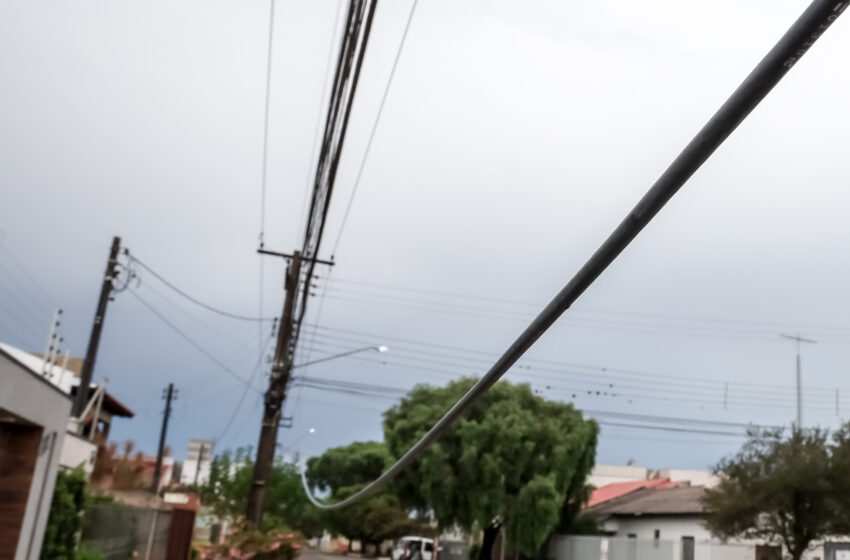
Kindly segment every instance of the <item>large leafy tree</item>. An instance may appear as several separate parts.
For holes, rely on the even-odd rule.
[[[559,522],[568,527],[580,508],[574,506],[584,496],[585,480],[594,464],[598,427],[594,421],[585,419],[569,404],[546,400],[534,394],[528,385],[499,382],[489,391],[410,467],[398,477],[396,487],[402,502],[407,506],[432,512],[442,527],[457,525],[465,530],[484,529],[484,540],[480,558],[488,559],[496,536],[503,525],[506,529],[508,546],[528,555],[535,553]],[[385,414],[384,431],[388,448],[394,456],[399,456],[418,440],[474,383],[474,379],[462,379],[442,387],[418,386]]]
[[[716,469],[721,479],[719,485],[707,491],[703,502],[707,510],[706,524],[715,536],[725,539],[732,538],[760,539],[784,545],[792,560],[798,560],[813,541],[828,534],[845,534],[850,516],[847,474],[850,470],[850,433],[846,426],[830,440],[826,432],[818,429],[792,430],[787,436],[783,430],[752,430],[741,450],[735,455],[720,462]]]
[[[371,442],[356,442],[346,446],[328,449],[322,456],[309,459],[306,474],[311,487],[328,493],[332,502],[341,500],[353,494],[365,484],[380,475],[392,462],[392,458],[384,443]],[[391,492],[385,491],[360,501],[348,507],[324,512],[322,519],[330,530],[351,540],[358,540],[367,544],[377,544],[385,540],[396,538],[408,533],[417,534],[430,530],[426,524],[411,517],[408,511],[402,507],[400,500]]]
[[[302,487],[299,468],[295,462],[287,462],[277,457],[266,484],[266,498],[264,504],[263,529],[267,530],[284,527],[301,530],[308,537],[322,534],[317,522],[317,513],[304,494]],[[250,452],[240,448],[234,455],[227,451],[215,457],[212,462],[208,481],[198,489],[204,505],[210,505],[218,516],[232,519],[236,519],[244,515],[248,493],[251,485],[253,469]]]

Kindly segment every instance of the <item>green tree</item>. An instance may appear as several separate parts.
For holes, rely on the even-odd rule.
[[[846,425],[830,442],[827,432],[817,429],[793,430],[786,436],[783,430],[752,430],[741,450],[735,455],[720,462],[715,469],[721,480],[716,487],[707,491],[703,502],[707,511],[705,523],[715,536],[723,539],[734,538],[759,539],[784,545],[792,560],[798,560],[813,541],[828,534],[840,534],[845,531],[848,515],[846,474],[850,465],[850,448]]]
[[[78,467],[72,471],[61,470],[58,472],[47,524],[45,530],[41,554],[42,560],[74,560],[77,545],[77,538],[82,526],[82,514],[86,501],[86,475],[82,468]]]
[[[411,517],[398,498],[390,492],[384,491],[343,509],[324,511],[322,518],[330,531],[344,536],[350,540],[359,540],[365,544],[375,544],[411,533],[415,534],[430,531],[427,523]],[[363,484],[375,478],[392,463],[392,458],[384,443],[371,442],[356,442],[346,446],[328,449],[322,456],[309,459],[306,474],[311,487],[328,492],[333,503],[351,495],[361,488]]]
[[[266,496],[264,505],[263,530],[287,527],[300,530],[308,537],[315,536],[317,531],[321,534],[321,528],[316,526],[316,514],[315,509],[304,494],[300,478],[300,470],[295,462],[285,462],[280,458],[276,458],[266,485]],[[209,479],[199,489],[199,494],[203,503],[212,507],[217,516],[234,520],[243,516],[247,506],[247,498],[252,479],[253,465],[244,449],[239,449],[234,456],[228,451],[216,456],[211,463]]]
[[[384,443],[372,441],[356,442],[349,445],[328,449],[321,456],[310,458],[307,465],[307,477],[310,484],[323,491],[329,490],[333,493],[343,487],[370,481],[380,475],[393,461],[388,449]]]
[[[571,404],[549,401],[533,394],[528,385],[499,382],[489,391],[410,467],[397,478],[396,487],[403,504],[409,507],[432,512],[442,527],[456,525],[466,530],[485,529],[481,558],[489,558],[493,542],[501,527],[506,529],[508,546],[528,555],[535,553],[559,522],[569,525],[578,510],[574,505],[576,498],[582,495],[587,475],[593,467],[598,427],[593,420],[584,420]],[[398,457],[417,441],[474,383],[474,379],[462,379],[442,387],[418,386],[385,414],[384,431],[389,451]]]

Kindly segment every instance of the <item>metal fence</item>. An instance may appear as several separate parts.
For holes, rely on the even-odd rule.
[[[596,536],[555,536],[549,541],[545,556],[545,560],[764,560],[781,558],[778,549],[750,544],[682,541]]]
[[[172,512],[167,510],[134,507],[117,504],[99,504],[87,507],[81,540],[101,552],[106,560],[125,560],[129,559],[148,560],[165,560]]]

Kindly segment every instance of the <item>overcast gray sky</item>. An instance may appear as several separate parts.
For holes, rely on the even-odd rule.
[[[347,226],[342,233],[331,282],[323,269],[309,321],[321,325],[318,337],[304,336],[303,360],[373,344],[388,344],[390,352],[334,361],[308,369],[307,375],[403,388],[481,372],[569,278],[808,3],[802,0],[697,2],[689,0],[521,2],[420,0]],[[265,1],[0,2],[0,227],[7,252],[0,255],[0,340],[34,351],[42,350],[54,302],[66,309],[63,332],[75,355],[83,355],[111,235],[185,291],[226,310],[259,314],[260,179],[269,3]],[[794,346],[778,333],[799,332],[821,341],[804,349],[805,423],[833,426],[850,411],[850,341],[846,147],[850,141],[850,74],[843,56],[850,48],[849,23],[839,20],[635,242],[531,352],[526,360],[507,379],[528,382],[545,397],[572,400],[581,408],[734,422],[789,423],[794,417]],[[96,373],[138,416],[115,423],[113,435],[154,452],[164,387],[171,380],[181,390],[168,441],[181,457],[189,437],[218,437],[243,391],[240,385],[125,292],[110,305]],[[266,247],[288,252],[301,243],[303,200],[313,171],[313,147],[339,3],[332,0],[278,0],[272,77],[266,231]],[[378,7],[329,216],[323,257],[330,254],[411,4],[410,0],[384,1]],[[279,437],[284,445],[312,456],[333,445],[380,437],[381,413],[393,400],[297,389],[286,408],[296,422]],[[136,292],[237,373],[248,378],[261,351],[258,328],[197,309],[145,273]],[[739,446],[740,438],[603,426],[597,462],[618,464],[631,459],[651,467],[706,467]],[[251,391],[218,449],[256,443],[261,398]],[[282,300],[282,261],[266,260],[262,314],[278,315]],[[37,281],[37,286],[9,259],[10,252]]]

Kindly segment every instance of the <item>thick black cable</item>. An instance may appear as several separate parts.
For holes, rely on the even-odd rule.
[[[335,242],[331,252],[331,258],[334,259],[338,249],[344,229],[346,225],[363,173],[375,136],[398,65],[408,34],[410,26],[419,0],[413,0],[412,4],[394,60],[381,99],[375,119],[373,123],[361,161],[355,178],[350,196],[342,218]]]
[[[583,266],[510,346],[483,377],[408,451],[376,479],[348,498],[333,504],[322,504],[307,492],[309,499],[320,509],[337,509],[355,502],[377,491],[408,466],[448,429],[472,404],[492,387],[511,367],[558,319],[620,254],[769,92],[847,7],[847,3],[833,0],[814,0],[777,43],[694,138],[674,160],[644,196]],[[306,480],[301,478],[307,490]]]
[[[344,41],[340,54],[340,61],[346,53],[344,68],[338,72],[338,76],[350,76],[350,84],[344,112],[338,125],[338,133],[332,156],[321,157],[310,216],[301,254],[309,261],[298,315],[293,338],[296,347],[300,335],[300,331],[305,315],[310,292],[310,281],[313,277],[326,223],[330,200],[334,188],[340,153],[344,143],[350,115],[374,17],[377,0],[371,0],[367,8],[361,8],[366,14],[360,13],[358,19],[349,14],[350,23],[348,37],[354,39],[355,33],[361,37],[359,49],[349,41]],[[330,137],[326,133],[326,148],[323,148],[323,155],[330,153]],[[327,166],[327,174],[323,189],[321,181]],[[324,195],[320,205],[318,200],[323,191]],[[342,92],[343,84],[334,90]],[[352,2],[351,12],[355,11],[354,6],[357,2]]]

